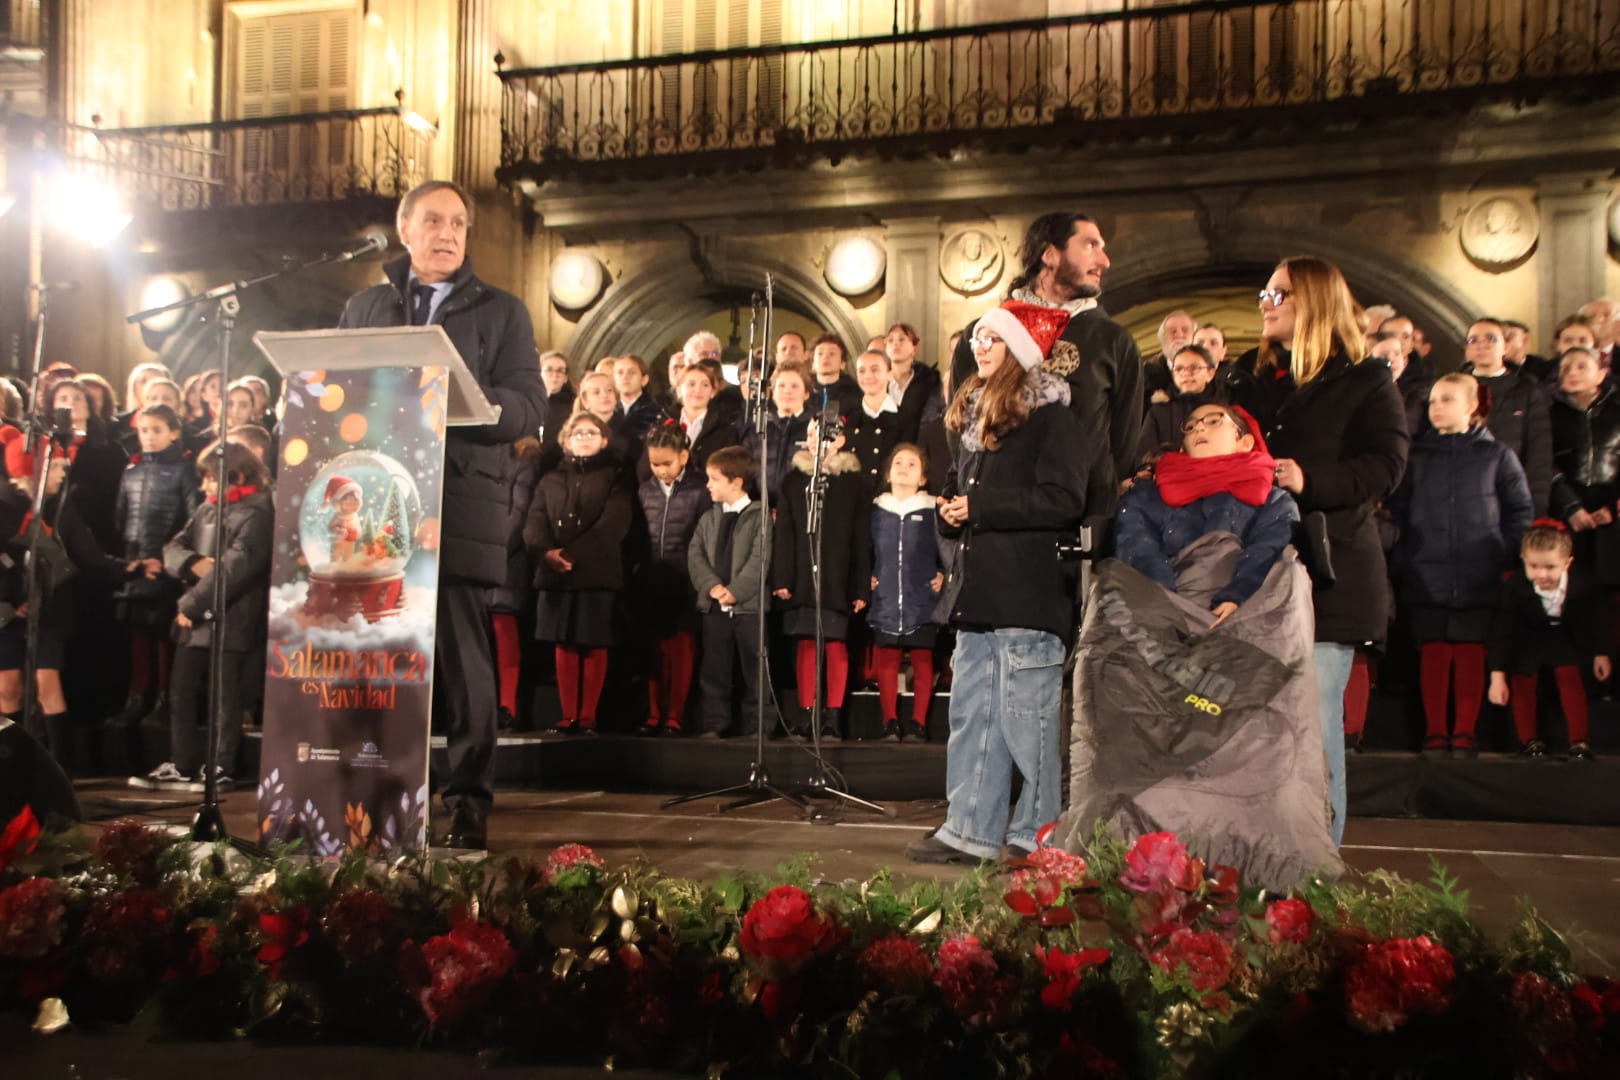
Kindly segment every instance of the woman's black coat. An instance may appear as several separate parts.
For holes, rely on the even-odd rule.
[[[846,450],[830,456],[825,467],[827,480],[822,512],[822,609],[849,615],[856,601],[866,602],[870,599],[871,557],[870,497],[859,473],[859,461]],[[793,469],[783,481],[775,526],[769,582],[771,590],[789,589],[792,596],[782,604],[788,609],[813,607],[814,599],[807,500],[813,456],[802,450],[793,460]]]
[[[624,485],[621,463],[606,449],[583,461],[567,454],[559,467],[539,478],[523,535],[535,566],[535,585],[544,590],[572,591],[596,589],[620,590],[624,583],[622,549],[631,526],[633,495]],[[546,551],[561,548],[574,565],[567,574],[555,570],[543,559]]]
[[[1317,642],[1358,644],[1383,641],[1390,617],[1384,553],[1372,515],[1379,503],[1395,490],[1405,470],[1410,444],[1403,404],[1387,365],[1352,362],[1341,353],[1332,358],[1317,377],[1303,387],[1293,388],[1291,376],[1274,382],[1289,384],[1289,392],[1280,395],[1266,438],[1273,458],[1297,460],[1304,476],[1304,490],[1296,496],[1302,515],[1321,511],[1326,519],[1335,583],[1314,587]]]

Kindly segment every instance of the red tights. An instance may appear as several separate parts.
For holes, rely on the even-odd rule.
[[[849,665],[847,646],[844,641],[827,640],[825,644],[826,668],[826,690],[825,707],[835,709],[843,707],[847,688]],[[813,639],[798,639],[796,653],[797,693],[800,706],[806,709],[813,707],[816,682],[815,647]]]
[[[144,695],[153,687],[154,679],[158,693],[167,693],[173,661],[173,645],[167,638],[138,629],[132,629],[130,638],[131,650],[131,668],[130,693]]]
[[[1344,702],[1344,727],[1346,736],[1360,736],[1364,730],[1368,712],[1372,682],[1372,659],[1366,652],[1357,651],[1354,655],[1350,676],[1346,688]]]
[[[498,682],[499,705],[510,715],[516,717],[518,711],[517,698],[522,659],[522,648],[519,635],[517,616],[511,613],[497,612],[491,614],[495,658]]]
[[[661,724],[679,732],[682,726],[695,663],[695,642],[692,633],[682,631],[657,642],[648,689],[648,704],[647,725],[656,727]]]
[[[1420,687],[1426,722],[1426,739],[1444,739],[1447,735],[1447,705],[1453,685],[1456,705],[1454,735],[1473,737],[1484,696],[1485,682],[1485,645],[1476,643],[1431,642],[1422,645],[1420,653]]]
[[[1566,723],[1568,739],[1572,743],[1586,741],[1588,734],[1588,703],[1579,668],[1570,665],[1553,668],[1553,673]],[[1512,675],[1510,683],[1510,697],[1516,730],[1520,743],[1524,744],[1537,737],[1536,723],[1538,675]]]
[[[882,719],[885,724],[898,719],[898,677],[901,665],[902,648],[877,646],[872,649],[873,664],[882,710]],[[932,697],[933,675],[933,655],[929,648],[913,648],[908,650],[913,672],[913,719],[916,724],[925,724]]]
[[[596,712],[606,675],[609,650],[605,647],[585,647],[557,644],[555,648],[555,657],[562,716],[560,727],[589,730],[595,727]]]

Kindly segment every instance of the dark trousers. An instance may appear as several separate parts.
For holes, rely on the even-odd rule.
[[[463,799],[487,809],[493,801],[498,704],[498,692],[487,610],[487,586],[441,579],[438,592],[433,689],[434,728],[446,734],[448,771],[441,792],[447,805],[453,806]]]
[[[227,650],[223,658],[223,713],[218,719],[211,715],[212,700],[209,679],[211,650],[207,647],[184,646],[176,649],[170,684],[170,753],[175,766],[186,776],[196,776],[202,767],[206,746],[197,722],[200,715],[220,724],[218,764],[223,767],[227,776],[234,775],[242,725],[239,675],[245,654]]]
[[[757,711],[759,646],[757,616],[752,614],[730,615],[712,609],[701,617],[703,650],[700,680],[702,699],[702,730],[724,734],[730,729],[732,714],[733,664],[740,661],[743,673],[744,693],[741,733],[752,735],[757,731]],[[774,714],[767,699],[767,724]]]

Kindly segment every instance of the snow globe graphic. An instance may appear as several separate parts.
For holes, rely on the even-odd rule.
[[[308,596],[304,609],[307,615],[347,621],[358,613],[371,623],[402,612],[405,601],[405,568],[414,549],[415,530],[423,515],[419,490],[410,472],[396,460],[373,450],[354,450],[335,457],[317,472],[302,498],[299,522],[300,546],[310,571]]]

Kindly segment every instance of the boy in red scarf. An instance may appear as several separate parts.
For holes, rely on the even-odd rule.
[[[1243,548],[1229,584],[1212,597],[1213,630],[1228,618],[1259,589],[1290,538],[1299,513],[1292,496],[1275,484],[1276,461],[1269,455],[1253,418],[1241,408],[1212,404],[1198,407],[1184,425],[1183,451],[1169,451],[1159,458],[1153,479],[1137,483],[1121,500],[1116,526],[1116,557],[1173,592],[1178,589],[1173,560],[1191,543],[1211,532],[1229,532],[1240,538]]]

